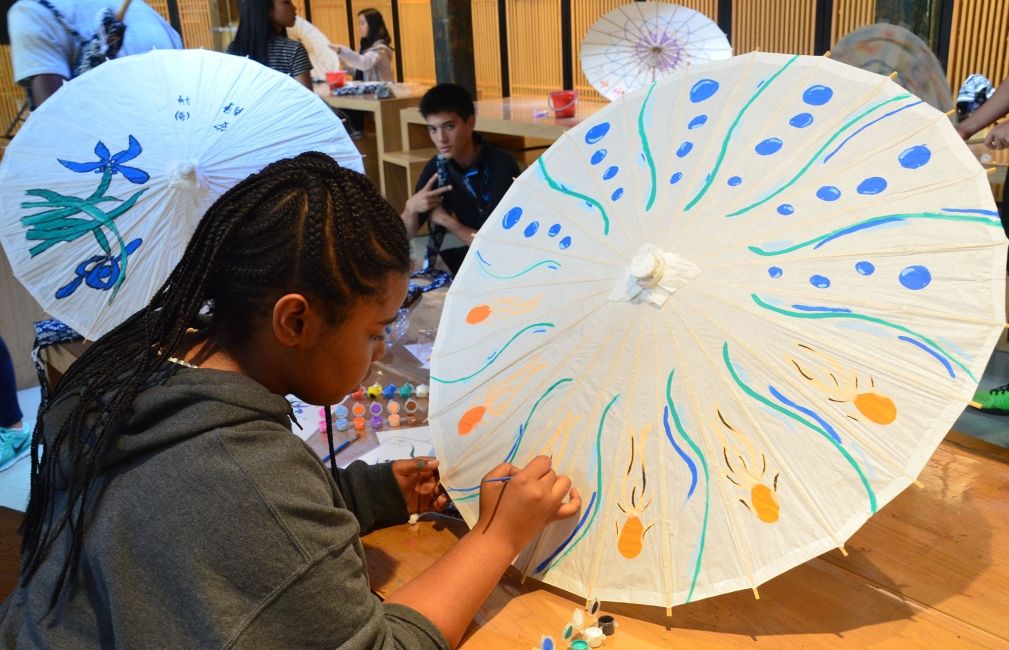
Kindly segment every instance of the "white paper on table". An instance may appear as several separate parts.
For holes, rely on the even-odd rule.
[[[433,342],[427,342],[423,343],[407,344],[403,346],[421,362],[421,368],[426,369],[430,369],[430,359],[433,347]]]
[[[429,425],[420,427],[384,430],[377,433],[379,445],[358,457],[346,460],[346,465],[355,460],[362,460],[370,464],[375,464],[394,460],[411,458],[421,456],[434,456],[433,438]]]
[[[291,426],[293,433],[303,440],[306,440],[313,435],[319,432],[320,412],[320,407],[303,402],[293,395],[288,395],[287,398],[290,403],[297,422],[300,428],[292,422]]]

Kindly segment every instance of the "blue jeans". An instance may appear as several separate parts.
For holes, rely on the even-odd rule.
[[[22,420],[22,413],[18,404],[16,383],[11,358],[7,348],[2,338],[0,338],[0,427],[9,427]]]

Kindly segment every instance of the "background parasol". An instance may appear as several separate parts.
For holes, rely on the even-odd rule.
[[[362,171],[361,157],[340,122],[324,102],[293,79],[246,58],[200,50],[157,51],[110,61],[66,84],[31,115],[7,149],[0,165],[0,238],[16,275],[46,311],[93,341],[146,304],[174,268],[203,213],[224,191],[269,163],[310,150],[322,151],[353,170]]]
[[[897,74],[895,81],[900,85],[942,112],[950,110],[954,105],[947,78],[943,68],[936,56],[926,43],[911,31],[901,26],[885,23],[877,23],[856,30],[844,36],[831,50],[831,58],[868,71],[883,75]]]
[[[631,2],[606,14],[593,24],[581,42],[580,57],[582,70],[589,82],[600,94],[611,100],[683,68],[689,64],[724,59],[732,56],[732,50],[725,36],[715,23],[699,12],[679,5],[655,2]]]
[[[581,516],[552,526],[515,561],[521,572],[588,598],[670,606],[757,585],[827,550],[837,547],[914,479],[971,396],[1003,326],[1006,243],[984,172],[944,116],[888,79],[825,58],[752,54],[691,68],[624,97],[568,132],[519,178],[481,231],[448,295],[432,360],[431,420],[444,483],[470,525],[476,521],[479,478],[499,462],[523,465],[539,453],[551,454],[558,472],[570,475],[584,497]]]

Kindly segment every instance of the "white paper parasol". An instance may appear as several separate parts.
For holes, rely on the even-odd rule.
[[[112,60],[68,83],[31,115],[7,149],[0,165],[0,238],[16,275],[45,309],[89,339],[96,339],[146,304],[174,268],[200,218],[213,201],[234,184],[272,162],[310,150],[324,152],[351,169],[362,171],[361,157],[340,122],[324,102],[293,79],[246,58],[200,50],[159,51]]]
[[[631,2],[604,15],[587,32],[580,45],[580,58],[582,70],[589,82],[600,94],[611,100],[673,73],[690,64],[724,59],[732,56],[732,50],[725,36],[716,24],[699,12],[679,5],[655,2]]]
[[[478,236],[447,298],[432,360],[431,419],[444,482],[469,523],[476,522],[479,479],[501,461],[522,466],[537,454],[551,454],[558,472],[570,475],[585,499],[579,517],[552,525],[515,563],[524,573],[588,598],[670,606],[756,585],[844,542],[874,513],[912,482],[973,393],[1003,323],[1006,243],[985,174],[944,116],[888,79],[825,58],[753,54],[691,68],[622,98],[567,133],[518,179]]]

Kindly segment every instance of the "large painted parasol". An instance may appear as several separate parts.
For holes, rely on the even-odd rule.
[[[432,359],[432,424],[443,480],[468,522],[476,522],[479,479],[501,461],[522,466],[537,454],[551,454],[558,473],[570,474],[585,499],[580,517],[553,525],[515,561],[521,572],[587,598],[672,606],[759,584],[829,549],[843,547],[848,537],[914,479],[970,398],[1003,325],[1006,243],[985,174],[944,115],[888,79],[822,57],[752,54],[690,68],[621,98],[567,133],[519,178],[480,233],[448,295]]]

